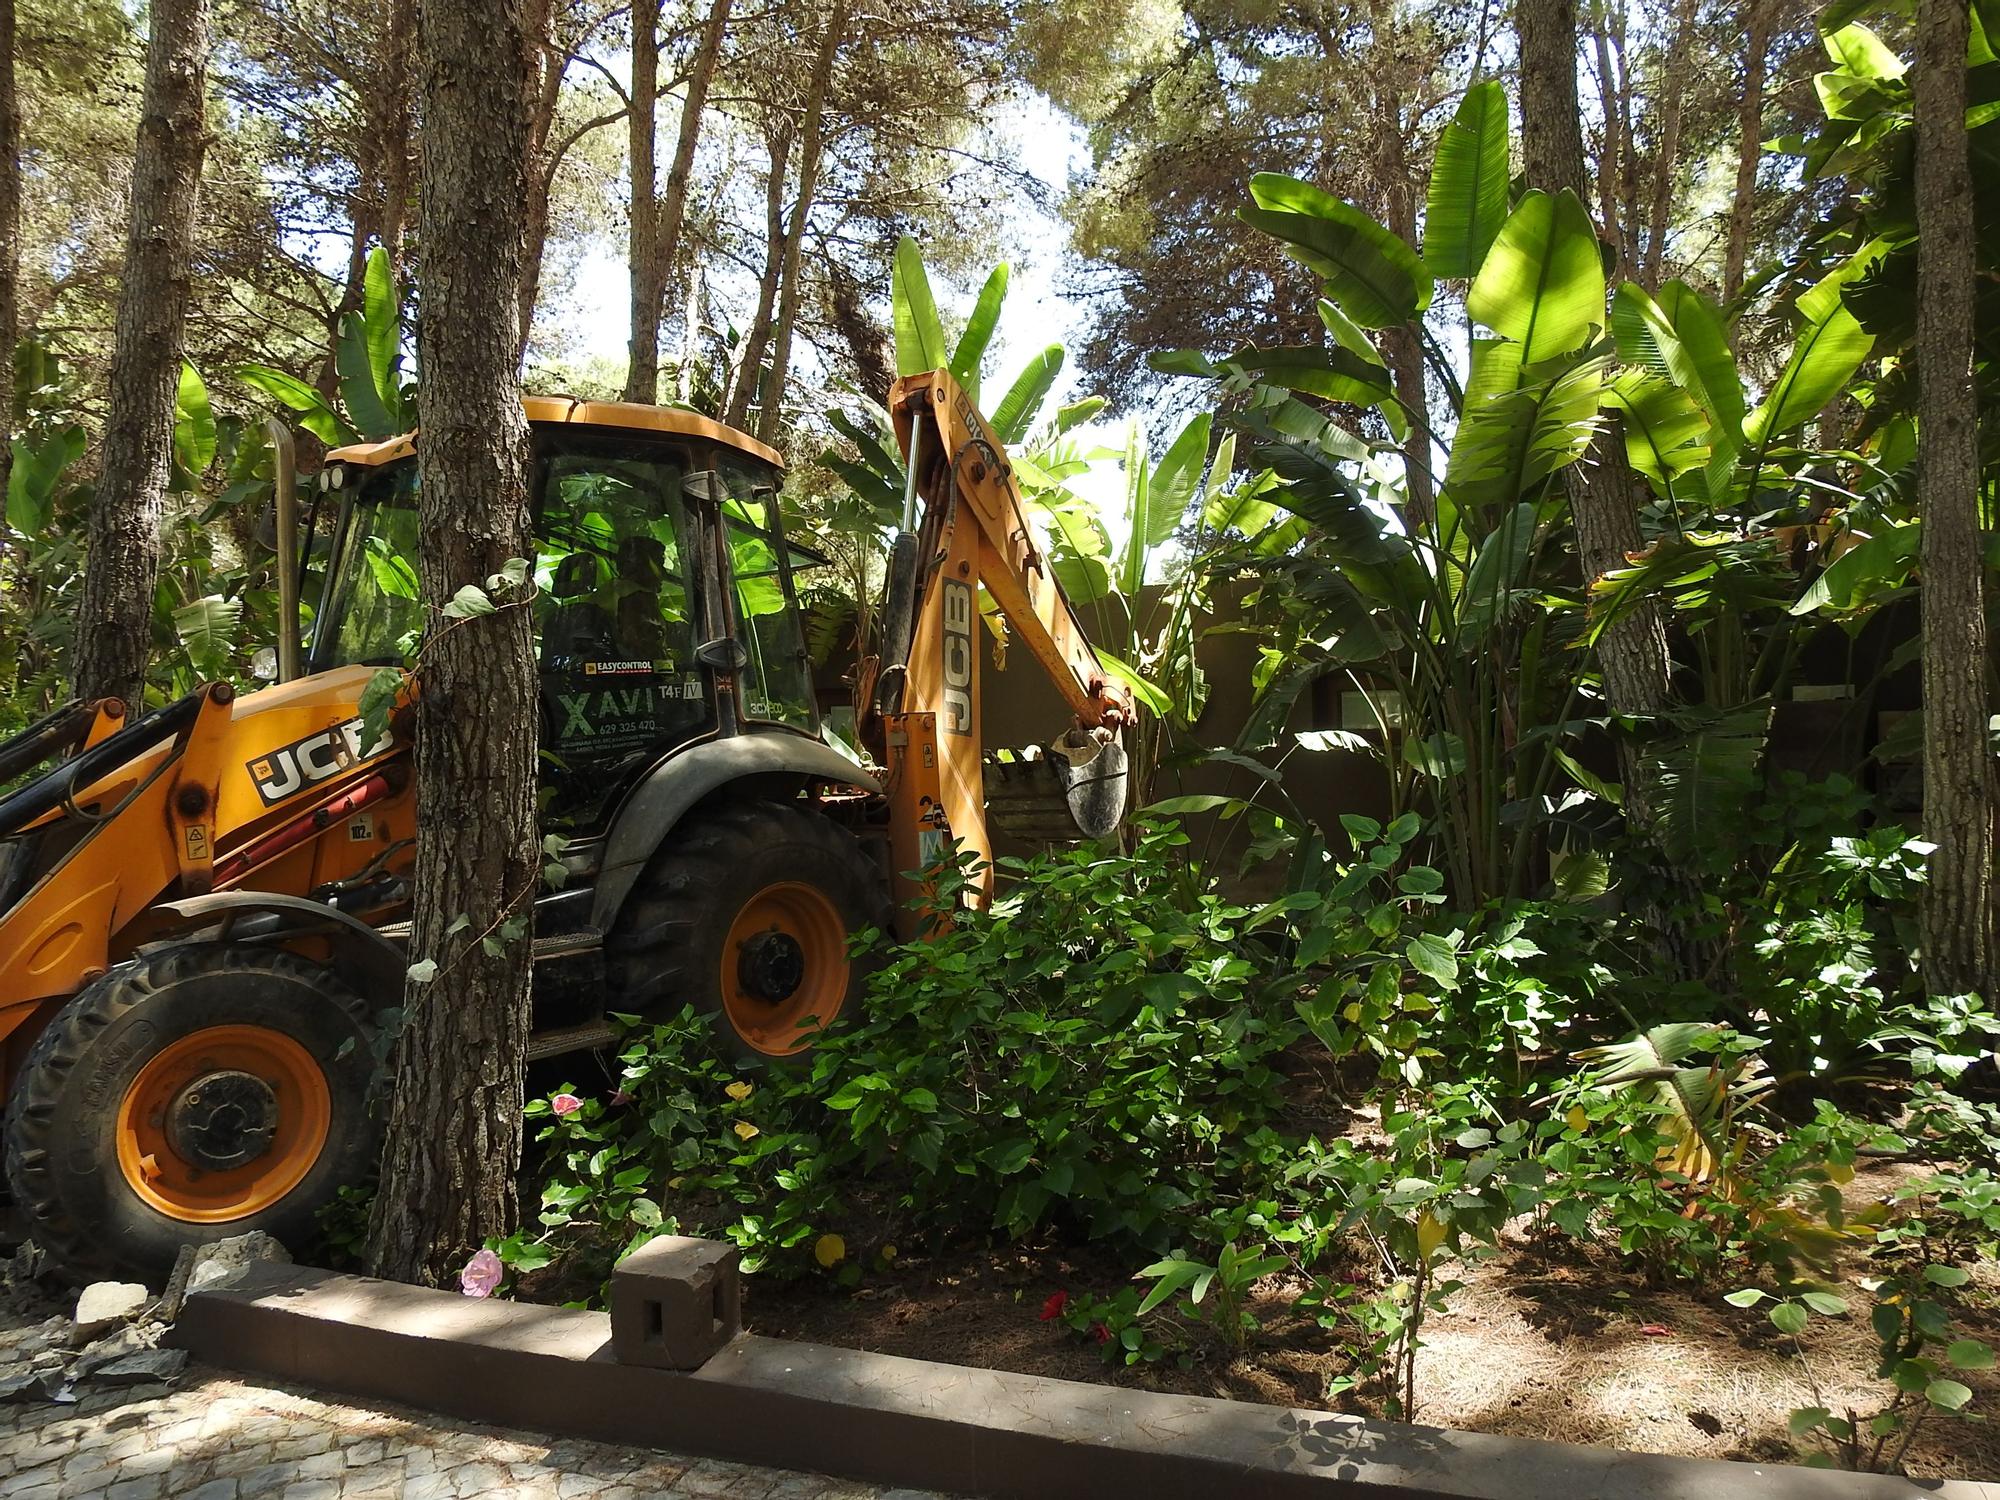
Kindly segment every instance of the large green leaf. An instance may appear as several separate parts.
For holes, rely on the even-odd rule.
[[[1822,34],[1822,41],[1830,57],[1842,72],[1860,78],[1887,81],[1902,78],[1908,65],[1869,28],[1855,21]]]
[[[1675,476],[1706,463],[1710,453],[1708,442],[1710,421],[1689,393],[1670,381],[1639,367],[1621,371],[1604,392],[1605,407],[1619,413],[1628,460],[1633,469],[1645,476],[1663,496],[1670,493]]]
[[[396,414],[381,398],[372,364],[366,324],[361,314],[349,313],[343,319],[336,355],[340,394],[348,416],[356,430],[367,440],[377,441],[396,436],[402,430]]]
[[[1245,348],[1230,357],[1228,364],[1256,374],[1267,383],[1321,399],[1362,406],[1377,406],[1394,396],[1389,371],[1343,347],[1286,346],[1267,349]]]
[[[1846,387],[1873,347],[1873,338],[1848,310],[1841,295],[1843,288],[1865,273],[1884,252],[1883,242],[1872,242],[1798,298],[1796,306],[1802,325],[1787,365],[1763,401],[1744,421],[1745,439],[1761,451],[1771,440],[1813,418]]]
[[[1576,1054],[1579,1061],[1601,1065],[1590,1081],[1598,1088],[1634,1091],[1653,1102],[1673,1143],[1671,1166],[1690,1178],[1705,1182],[1725,1172],[1733,1156],[1735,1123],[1773,1084],[1755,1056],[1708,1057],[1724,1032],[1714,1023],[1680,1022],[1656,1026],[1620,1043],[1583,1049]]]
[[[1653,822],[1652,832],[1669,859],[1684,867],[1732,847],[1734,839],[1746,825],[1750,807],[1762,794],[1761,766],[1772,714],[1769,704],[1690,715],[1683,733],[1648,746],[1641,761]]]
[[[1557,361],[1539,370],[1527,368],[1521,360],[1522,345],[1509,340],[1475,339],[1463,413],[1452,443],[1444,485],[1456,507],[1467,515],[1517,502],[1552,474],[1580,458],[1597,431],[1604,387],[1603,360]]]
[[[1920,549],[1921,525],[1913,524],[1891,527],[1856,543],[1826,567],[1789,611],[1792,615],[1801,616],[1823,608],[1842,610],[1864,603],[1879,586],[1900,584],[1907,578]]]
[[[173,443],[175,462],[192,481],[202,475],[214,460],[217,446],[217,431],[215,418],[205,383],[193,364],[183,361],[177,391]]]
[[[1002,261],[991,272],[983,286],[967,325],[951,355],[950,364],[951,371],[974,404],[978,405],[981,365],[997,325],[1009,284],[1010,266]]]
[[[898,242],[894,257],[892,284],[892,308],[898,376],[914,375],[948,367],[945,337],[921,253],[914,239],[904,235]]]
[[[994,433],[1005,444],[1015,444],[1025,437],[1060,374],[1066,355],[1062,344],[1051,344],[1024,367],[995,408],[989,420]]]
[[[9,526],[26,537],[39,537],[52,523],[56,493],[64,472],[82,456],[88,441],[82,426],[70,426],[33,441],[26,433],[12,440],[12,460],[6,499],[6,518]]]
[[[1529,367],[1581,348],[1605,322],[1605,284],[1602,259],[1587,211],[1574,193],[1566,189],[1553,197],[1531,189],[1508,217],[1467,294],[1469,315],[1497,334],[1522,346],[1521,364]]]
[[[233,649],[240,629],[243,607],[241,600],[211,594],[173,610],[173,621],[177,636],[197,670],[205,671],[217,669],[224,665]]]
[[[1153,522],[1150,493],[1151,473],[1145,434],[1137,420],[1128,423],[1126,448],[1123,464],[1126,482],[1124,512],[1127,525],[1126,545],[1119,562],[1117,587],[1127,600],[1136,600],[1141,585],[1147,548],[1145,538]]]
[[[1538,524],[1538,505],[1532,501],[1524,501],[1509,509],[1479,548],[1459,597],[1460,638],[1469,644],[1479,640],[1497,623],[1505,620],[1521,605]]]
[[[1289,253],[1320,276],[1327,296],[1360,327],[1377,329],[1409,322],[1429,306],[1434,287],[1431,275],[1411,247],[1363,213],[1314,185],[1281,174],[1261,173],[1252,177],[1250,187],[1256,206],[1238,211],[1242,220],[1286,242]]]
[[[1423,257],[1434,277],[1467,279],[1476,275],[1507,216],[1510,148],[1507,97],[1498,80],[1486,80],[1470,88],[1440,138],[1432,171],[1424,229]]]
[[[1122,582],[1126,585],[1128,597],[1136,597],[1136,586],[1143,581],[1145,556],[1169,539],[1187,514],[1198,491],[1207,461],[1212,419],[1206,411],[1191,418],[1159,461],[1142,487],[1143,514],[1134,514]],[[1135,546],[1144,548],[1136,558],[1132,556]]]
[[[237,367],[235,374],[243,383],[270,395],[300,416],[300,426],[329,446],[354,441],[358,436],[316,388],[288,373],[265,365],[246,364]]]
[[[411,426],[403,409],[400,374],[401,308],[390,260],[384,248],[378,245],[370,251],[365,267],[362,316],[368,361],[376,396],[390,420],[392,433],[399,433]]]

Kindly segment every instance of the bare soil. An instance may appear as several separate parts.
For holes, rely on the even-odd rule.
[[[1789,1413],[1808,1404],[1872,1415],[1888,1387],[1873,1379],[1875,1344],[1865,1316],[1869,1294],[1850,1284],[1848,1318],[1815,1318],[1798,1344],[1773,1328],[1764,1309],[1739,1310],[1721,1301],[1739,1282],[1695,1290],[1654,1288],[1612,1254],[1538,1245],[1510,1236],[1497,1254],[1460,1274],[1466,1285],[1427,1329],[1418,1369],[1418,1421],[1430,1425],[1657,1453],[1766,1462],[1800,1462],[1808,1453],[1787,1435]],[[891,1273],[875,1272],[851,1292],[828,1278],[786,1284],[755,1277],[746,1289],[746,1319],[756,1332],[845,1347],[1083,1381],[1314,1408],[1328,1407],[1327,1382],[1350,1365],[1335,1336],[1289,1307],[1299,1288],[1278,1277],[1262,1285],[1256,1311],[1264,1327],[1241,1356],[1192,1330],[1185,1369],[1174,1359],[1131,1368],[1103,1363],[1098,1346],[1040,1315],[1052,1292],[1114,1294],[1133,1267],[1083,1247],[1040,1246],[918,1255],[905,1246]],[[1904,1460],[1913,1477],[2000,1477],[2000,1425],[1932,1416]],[[2000,1345],[2000,1272],[1980,1266],[1957,1318],[1960,1332]],[[1981,1372],[1960,1375],[1975,1391],[1973,1411],[2000,1408],[2000,1378]],[[1895,1186],[1896,1169],[1877,1167],[1855,1178],[1853,1197],[1881,1196]],[[1866,1273],[1858,1256],[1846,1277]]]

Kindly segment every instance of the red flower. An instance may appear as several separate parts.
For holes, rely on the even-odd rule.
[[[1093,1326],[1091,1332],[1096,1342],[1101,1345],[1109,1342],[1112,1337],[1107,1326],[1101,1322]]]
[[[1038,1319],[1045,1322],[1060,1317],[1065,1310],[1068,1299],[1067,1290],[1057,1290],[1048,1297],[1043,1306]]]

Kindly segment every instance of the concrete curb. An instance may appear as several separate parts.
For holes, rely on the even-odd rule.
[[[465,1297],[295,1266],[255,1265],[189,1298],[172,1341],[210,1364],[301,1382],[325,1393],[395,1401],[485,1423],[1007,1500],[1104,1499],[1217,1500],[1221,1497],[1371,1497],[1394,1500],[2000,1500],[2000,1484],[1924,1481],[1658,1456],[1435,1429],[1215,1399],[1169,1396],[742,1335],[695,1373],[621,1365],[613,1360],[608,1316]]]

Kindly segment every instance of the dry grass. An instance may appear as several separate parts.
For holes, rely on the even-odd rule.
[[[1667,1454],[1792,1463],[1806,1456],[1787,1434],[1789,1412],[1810,1403],[1873,1414],[1887,1387],[1873,1379],[1875,1344],[1865,1316],[1867,1293],[1849,1285],[1853,1316],[1814,1319],[1798,1346],[1774,1329],[1763,1309],[1736,1310],[1721,1299],[1737,1282],[1691,1292],[1653,1288],[1609,1254],[1538,1248],[1510,1239],[1501,1253],[1464,1273],[1465,1287],[1428,1329],[1418,1372],[1419,1422],[1438,1426]],[[1191,1366],[1108,1367],[1060,1323],[1039,1322],[1041,1303],[1056,1288],[1102,1295],[1115,1291],[1130,1267],[1085,1252],[1008,1250],[904,1260],[896,1276],[850,1296],[823,1285],[752,1284],[747,1315],[758,1332],[963,1364],[1304,1407],[1325,1407],[1327,1382],[1349,1366],[1334,1336],[1289,1309],[1297,1288],[1271,1283],[1256,1307],[1266,1327],[1241,1358],[1196,1342]],[[2000,1425],[1936,1417],[1927,1421],[1905,1464],[1914,1477],[2000,1477]],[[1982,1266],[1960,1319],[1965,1331],[2000,1347],[2000,1273]],[[1987,1372],[1963,1377],[1975,1390],[1974,1410],[2000,1411],[2000,1379]],[[1855,1179],[1854,1197],[1880,1196],[1894,1187],[1895,1173],[1879,1168]],[[1849,1283],[1866,1268],[1858,1258],[1844,1270]]]

